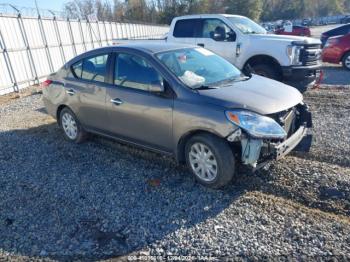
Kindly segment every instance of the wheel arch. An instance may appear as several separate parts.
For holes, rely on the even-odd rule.
[[[349,49],[345,51],[341,58],[340,62],[342,62],[347,55],[350,54],[350,49]]]
[[[248,65],[252,67],[255,65],[260,64],[266,64],[271,65],[277,69],[280,75],[282,75],[282,68],[280,64],[274,57],[268,55],[262,54],[258,54],[260,55],[255,55],[249,58],[245,63],[243,67],[243,69],[247,67]]]
[[[64,108],[68,108],[70,109],[67,105],[63,104],[59,106],[58,107],[56,111],[56,116],[57,122],[60,126],[60,115],[62,111]]]
[[[181,163],[185,163],[186,162],[185,153],[185,149],[186,145],[190,138],[191,138],[196,135],[203,134],[207,134],[215,136],[219,138],[224,139],[221,135],[217,133],[210,130],[200,129],[196,129],[194,130],[188,131],[188,132],[181,136],[181,137],[178,141],[176,149],[176,158],[177,162]]]

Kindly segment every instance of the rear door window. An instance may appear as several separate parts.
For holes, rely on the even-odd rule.
[[[81,78],[82,74],[82,68],[83,62],[82,60],[78,62],[73,65],[72,68],[73,75],[77,78]]]
[[[194,38],[197,36],[198,26],[200,22],[200,19],[185,19],[181,20],[178,20],[175,25],[174,30],[173,36],[175,37],[182,38]]]
[[[107,66],[108,54],[102,54],[95,56],[86,58],[72,65],[72,71],[75,78],[84,79],[84,80],[100,82],[104,82],[105,80],[107,70]]]
[[[82,79],[92,81],[103,82],[105,81],[107,62],[108,56],[109,55],[105,54],[104,55],[100,55],[93,57],[88,58],[83,60],[83,66]]]

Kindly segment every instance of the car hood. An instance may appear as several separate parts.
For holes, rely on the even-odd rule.
[[[301,93],[296,89],[292,87],[276,81],[263,77],[254,74],[250,79],[238,82],[233,82],[227,85],[220,86],[219,88],[212,89],[198,90],[200,94],[212,99],[212,103],[226,107],[228,109],[238,108],[245,109],[264,115],[276,113],[290,108],[302,102],[303,98]]]
[[[252,34],[250,35],[249,35],[252,40],[261,40],[280,41],[291,42],[295,41],[299,42],[303,42],[306,44],[321,44],[320,40],[318,39],[307,37],[298,36],[286,35],[266,34]]]

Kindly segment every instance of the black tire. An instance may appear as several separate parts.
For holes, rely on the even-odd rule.
[[[66,140],[76,143],[81,143],[86,140],[87,136],[87,132],[84,130],[74,113],[67,107],[65,107],[60,113],[59,121],[59,125],[61,128],[63,132],[63,134]],[[70,115],[74,120],[75,121],[77,130],[76,135],[74,138],[71,136],[69,136],[64,127],[63,118],[66,115]]]
[[[349,62],[350,60],[350,52],[349,52],[345,54],[342,60],[342,64],[345,69],[350,70],[350,64],[347,65],[347,63],[350,63],[346,61],[348,60]]]
[[[276,80],[280,80],[280,76],[278,72],[274,66],[273,65],[265,64],[257,64],[252,66],[253,72],[254,73],[258,75],[259,75],[272,79]]]
[[[235,159],[232,151],[229,145],[225,140],[210,134],[200,134],[194,136],[186,143],[185,150],[185,156],[187,165],[193,175],[198,182],[203,185],[214,189],[218,189],[223,187],[229,184],[233,180],[235,173]],[[217,164],[217,173],[215,177],[212,181],[206,181],[200,178],[195,172],[191,165],[190,160],[190,151],[192,147],[195,143],[200,143],[205,145],[210,149],[214,156]]]

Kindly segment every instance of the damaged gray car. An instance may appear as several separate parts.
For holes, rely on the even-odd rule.
[[[299,91],[282,83],[256,75],[245,75],[226,60],[203,48],[183,45],[143,44],[145,43],[101,48],[87,52],[71,60],[56,73],[50,76],[43,84],[43,98],[47,111],[56,118],[66,139],[78,143],[82,142],[89,133],[102,135],[164,154],[175,156],[179,163],[186,163],[196,179],[203,185],[213,188],[220,188],[231,182],[237,175],[237,165],[242,164],[257,169],[273,160],[277,160],[293,150],[308,151],[312,140],[310,130],[312,126],[311,115]]]

